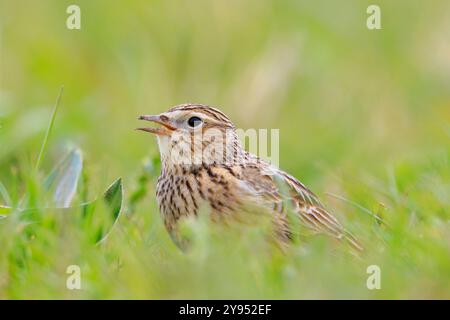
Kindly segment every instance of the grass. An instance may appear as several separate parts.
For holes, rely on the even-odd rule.
[[[450,298],[450,183],[450,95],[448,89],[448,42],[442,32],[448,28],[449,3],[436,0],[432,6],[420,1],[381,1],[383,30],[369,32],[365,27],[367,3],[356,0],[338,4],[330,1],[230,1],[226,6],[218,2],[135,1],[127,5],[105,1],[78,1],[82,11],[82,29],[77,31],[65,29],[66,7],[61,0],[0,2],[0,216],[0,299],[42,298],[89,299],[132,298],[361,298],[365,299]],[[240,128],[280,128],[280,166],[312,188],[366,248],[366,254],[356,259],[347,249],[320,236],[302,240],[282,254],[266,243],[263,226],[223,228],[209,224],[206,218],[188,222],[184,229],[194,237],[191,250],[183,254],[172,242],[161,221],[155,198],[155,185],[159,170],[159,156],[154,138],[134,131],[137,115],[158,113],[176,104],[193,101],[220,106]],[[82,290],[66,289],[69,265],[80,265]],[[381,268],[381,290],[369,290],[366,286],[370,264]],[[61,91],[48,122],[52,98],[60,83],[65,83],[64,106],[57,114]]]
[[[56,101],[52,114],[46,133],[36,162],[36,170],[38,170],[42,161],[47,145],[56,117],[61,98],[62,98],[63,90],[64,90],[62,85],[59,94]]]

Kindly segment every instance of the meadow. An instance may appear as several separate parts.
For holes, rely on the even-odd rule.
[[[422,1],[376,1],[381,8],[382,30],[368,30],[366,9],[373,1],[357,0],[335,1],[272,0],[188,1],[137,1],[76,0],[81,10],[81,30],[68,30],[66,9],[73,1],[0,0],[0,299],[171,299],[256,298],[279,299],[450,299],[450,38],[450,3],[444,0]],[[274,128],[280,130],[279,166],[309,186],[338,218],[365,245],[365,253],[356,258],[346,248],[320,236],[295,243],[283,254],[267,243],[262,227],[222,229],[203,218],[185,225],[193,239],[190,251],[183,253],[173,244],[162,223],[155,198],[155,186],[161,165],[155,137],[135,131],[139,114],[157,114],[184,102],[197,102],[219,107],[241,128]],[[381,289],[369,290],[367,267],[376,265],[381,272]],[[68,289],[68,266],[79,266],[81,289]]]

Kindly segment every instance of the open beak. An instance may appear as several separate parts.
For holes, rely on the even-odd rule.
[[[166,116],[156,115],[143,115],[138,118],[138,120],[143,120],[153,122],[161,126],[159,127],[154,128],[150,127],[143,127],[135,129],[138,130],[152,133],[163,136],[164,135],[171,135],[172,131],[174,131],[176,128],[171,125],[170,126],[169,120]]]

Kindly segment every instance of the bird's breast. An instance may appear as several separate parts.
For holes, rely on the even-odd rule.
[[[231,173],[229,169],[213,166],[202,166],[194,170],[186,170],[180,169],[162,173],[157,184],[157,198],[161,214],[164,220],[166,227],[171,231],[175,226],[180,218],[198,215],[201,210],[209,210],[214,218],[220,219],[237,211],[242,202],[241,200],[242,192],[239,187],[239,180],[237,176]]]

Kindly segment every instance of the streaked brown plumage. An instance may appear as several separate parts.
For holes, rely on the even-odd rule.
[[[181,218],[196,215],[206,203],[211,209],[211,217],[218,221],[225,221],[230,218],[235,219],[255,211],[268,212],[272,213],[277,239],[285,244],[295,230],[290,230],[287,217],[288,207],[297,213],[303,225],[314,232],[327,234],[339,239],[346,239],[354,248],[362,249],[354,237],[345,230],[335,217],[328,213],[315,195],[295,178],[244,150],[238,139],[235,126],[223,112],[209,106],[197,104],[186,104],[177,106],[157,116],[141,116],[140,119],[155,122],[161,126],[157,128],[138,128],[157,135],[161,158],[162,168],[157,185],[157,198],[165,226],[173,238],[177,240],[177,225]]]

